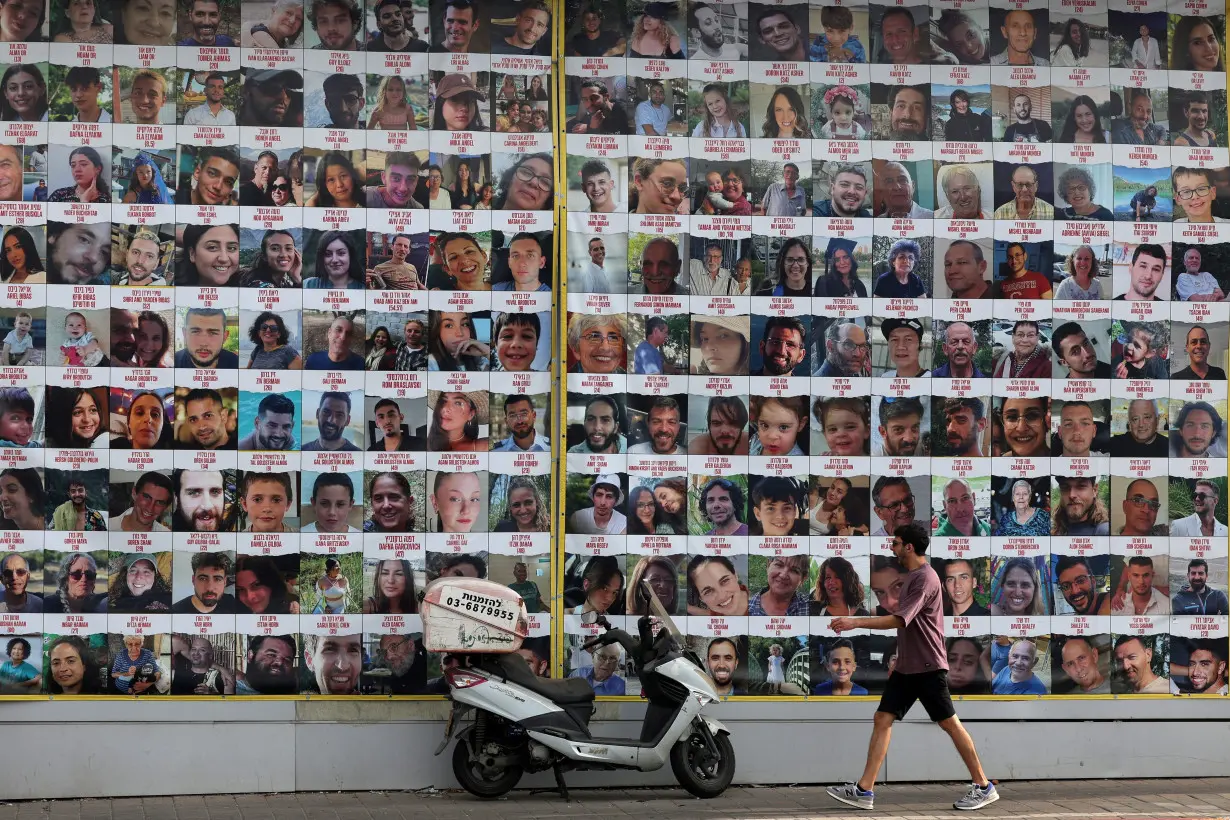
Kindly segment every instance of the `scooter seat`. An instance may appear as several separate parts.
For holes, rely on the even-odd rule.
[[[516,653],[496,656],[499,667],[507,679],[557,704],[576,704],[592,702],[596,696],[593,689],[584,679],[554,679],[542,678],[535,675],[521,655]]]

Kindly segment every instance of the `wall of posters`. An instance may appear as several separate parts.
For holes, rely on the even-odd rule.
[[[0,424],[0,575],[3,579],[0,691],[5,695],[421,695],[445,691],[440,658],[424,651],[419,605],[425,584],[444,574],[487,577],[519,589],[535,614],[525,653],[543,671],[549,661],[553,192],[551,10],[538,3],[317,0],[311,2],[12,0],[0,12],[3,144]]]
[[[831,616],[891,609],[902,580],[889,548],[894,529],[916,521],[931,531],[933,565],[944,579],[953,693],[974,696],[1227,693],[1227,369],[1230,357],[1230,208],[1225,9],[1190,1],[936,0],[931,5],[499,0],[115,0],[111,3],[8,0],[0,19],[0,696],[439,696],[448,659],[424,651],[419,606],[425,584],[443,575],[475,575],[510,585],[526,599],[533,625],[522,655],[537,673],[586,678],[600,695],[639,695],[634,669],[615,649],[584,652],[586,610],[634,628],[642,579],[678,618],[727,696],[874,696],[895,663],[891,635],[830,632]]]
[[[1226,138],[1225,9],[1201,1],[939,0],[932,2],[567,2],[563,33],[567,298],[561,321],[567,448],[562,476],[565,673],[589,678],[601,694],[638,693],[627,658],[583,653],[580,613],[594,608],[632,623],[647,604],[635,591],[642,579],[678,618],[726,695],[877,695],[896,660],[892,635],[831,632],[831,617],[892,610],[904,576],[889,549],[896,529],[916,522],[930,532],[932,564],[944,582],[951,689],[957,695],[1227,694],[1227,365],[1230,340],[1230,160]]]

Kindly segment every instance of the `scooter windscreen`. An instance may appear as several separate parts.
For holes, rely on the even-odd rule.
[[[642,580],[643,592],[648,602],[650,614],[657,618],[662,625],[669,633],[675,641],[677,646],[682,647],[686,646],[685,639],[663,606],[647,580]]]

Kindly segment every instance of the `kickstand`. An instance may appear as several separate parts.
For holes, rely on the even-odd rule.
[[[559,792],[566,802],[570,802],[570,798],[568,790],[563,778],[563,771],[559,763],[556,763],[553,768],[557,786]]]
[[[557,792],[563,797],[566,802],[570,802],[570,796],[566,785],[563,779],[563,771],[558,763],[554,765],[553,770],[556,782],[556,788],[552,789],[537,789],[529,791],[531,796],[544,793]]]

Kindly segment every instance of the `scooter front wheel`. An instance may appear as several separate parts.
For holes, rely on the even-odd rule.
[[[727,734],[712,735],[716,754],[710,748],[706,738],[695,726],[688,736],[679,740],[671,749],[670,760],[673,772],[680,784],[691,794],[702,799],[714,798],[722,794],[732,782],[735,772],[735,756],[732,744]]]
[[[518,765],[493,766],[482,749],[476,749],[471,753],[471,738],[465,737],[457,740],[452,757],[452,767],[456,779],[467,792],[482,798],[496,798],[502,796],[514,788],[522,777],[523,769]],[[507,754],[507,750],[501,750],[502,754]]]

